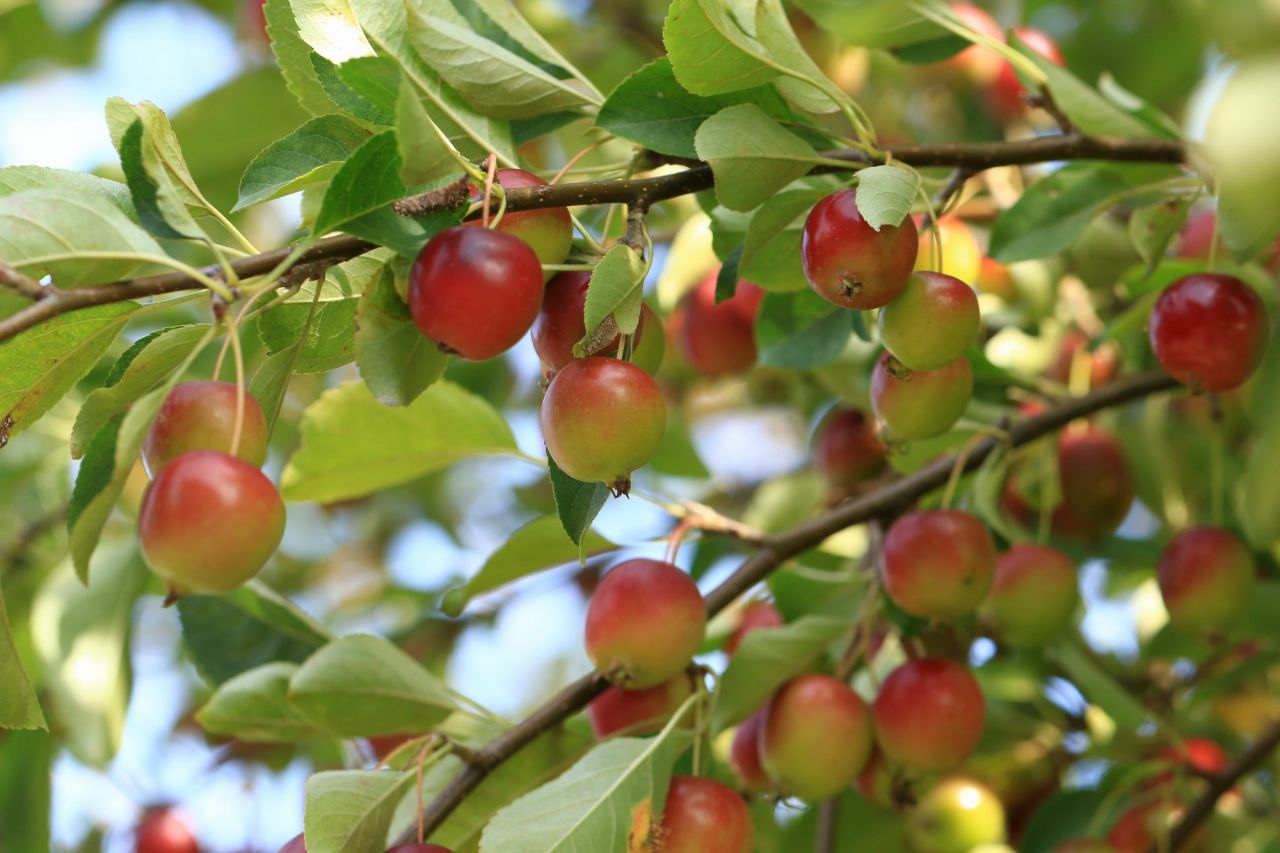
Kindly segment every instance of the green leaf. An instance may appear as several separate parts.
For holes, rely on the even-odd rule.
[[[319,235],[335,230],[348,221],[386,205],[408,193],[399,175],[401,165],[394,131],[388,129],[368,139],[348,157],[333,176],[323,199],[312,232]]]
[[[373,56],[351,59],[339,66],[314,53],[310,57],[317,79],[328,97],[345,113],[364,123],[376,127],[391,126],[394,116],[395,94],[399,85],[399,69],[391,59]]]
[[[858,190],[856,194],[856,201],[859,212],[872,228],[877,231],[885,225],[897,227],[910,214],[910,210],[919,194],[921,184],[918,173],[888,165],[865,168],[858,173]]]
[[[137,218],[128,188],[125,184],[90,174],[32,165],[0,167],[0,196],[11,195],[28,189],[59,188],[70,190],[82,196],[87,195],[97,196],[111,203],[133,221]]]
[[[715,192],[720,203],[731,210],[748,211],[760,205],[789,183],[807,173],[816,161],[817,155],[810,144],[784,128],[754,104],[741,104],[722,110],[702,124],[696,135],[695,144],[699,157],[709,163],[715,176]]]
[[[221,684],[196,714],[196,720],[206,732],[224,735],[250,742],[288,742],[326,736],[325,732],[302,717],[289,702],[288,694],[290,682],[298,670],[296,663],[272,662],[240,673]]]
[[[556,112],[578,110],[600,101],[577,86],[552,76],[536,65],[471,30],[467,25],[445,17],[450,13],[457,14],[446,0],[423,0],[421,9],[416,5],[407,5],[410,41],[424,61],[428,64],[474,108],[485,115],[503,119],[526,118]]]
[[[406,80],[402,80],[399,88],[395,114],[395,132],[401,164],[399,176],[406,187],[416,187],[449,182],[462,176],[463,172],[456,158],[455,150],[442,139],[442,133],[432,120],[419,92]]]
[[[1129,220],[1129,234],[1136,251],[1146,265],[1148,272],[1153,271],[1163,258],[1170,242],[1185,222],[1191,199],[1172,198],[1167,200],[1135,210]]]
[[[773,692],[794,676],[810,670],[831,645],[851,630],[849,620],[816,615],[807,615],[780,627],[754,630],[746,634],[720,681],[712,717],[712,730],[717,731],[743,720],[761,706]]]
[[[359,297],[324,291],[312,312],[315,282],[310,282],[299,291],[295,301],[285,302],[263,313],[258,320],[259,337],[268,352],[273,355],[286,351],[300,343],[292,367],[293,371],[303,373],[322,372],[340,367],[354,360],[354,339],[352,333]]]
[[[789,101],[805,111],[821,114],[835,112],[843,106],[852,108],[852,102],[846,93],[830,81],[823,70],[815,63],[792,29],[789,17],[780,0],[757,0],[755,7],[755,36],[772,59],[789,72],[774,82],[777,87]]]
[[[587,531],[610,495],[609,487],[602,483],[584,483],[565,474],[548,454],[549,475],[559,518],[565,531],[575,544],[581,544]]]
[[[732,5],[719,0],[673,0],[664,21],[663,38],[676,78],[687,91],[700,95],[716,95],[753,88],[771,82],[781,73],[769,60],[766,50],[751,34],[755,25],[748,8],[748,22],[734,17]]]
[[[597,264],[592,272],[584,307],[585,335],[574,347],[575,354],[585,355],[590,341],[608,317],[612,315],[621,334],[632,334],[639,322],[645,265],[638,253],[625,243],[617,242]]]
[[[911,4],[895,0],[796,0],[796,4],[820,26],[850,44],[887,48],[933,40],[945,35],[947,31],[936,25],[921,18],[912,8]]]
[[[971,42],[961,36],[948,33],[937,38],[906,45],[892,49],[893,55],[902,62],[915,65],[928,65],[948,59],[970,46]]]
[[[1080,837],[1085,829],[1093,825],[1108,825],[1110,821],[1099,815],[1098,811],[1109,804],[1113,812],[1122,802],[1108,796],[1108,792],[1098,789],[1076,789],[1059,791],[1051,795],[1042,806],[1037,808],[1027,823],[1019,848],[1024,853],[1053,853],[1064,841]]]
[[[53,763],[58,746],[53,736],[43,732],[18,730],[8,733],[0,742],[0,810],[5,814],[4,837],[7,848],[16,851],[42,851],[55,849],[51,842],[51,826]]]
[[[578,559],[580,553],[596,553],[617,548],[615,544],[588,529],[579,544],[569,538],[558,518],[544,515],[525,524],[491,554],[479,571],[463,586],[453,589],[445,596],[443,609],[448,615],[455,616],[461,613],[471,598],[519,579],[533,573],[564,564]]]
[[[344,737],[371,736],[407,732],[426,732],[458,708],[447,687],[406,653],[382,637],[356,634],[335,640],[322,647],[304,662],[290,683],[289,698],[293,705],[305,719]]]
[[[799,261],[801,238],[804,222],[813,206],[834,189],[828,180],[820,186],[786,190],[767,200],[751,218],[743,245],[741,264],[743,270],[749,270],[757,260],[772,262],[779,251],[793,260],[803,277]],[[757,282],[767,289],[776,289],[761,282]],[[752,281],[757,280],[746,274]]]
[[[790,294],[767,293],[756,320],[756,334],[760,365],[803,370],[825,365],[837,359],[844,350],[851,333],[850,316],[856,313],[830,304],[807,292]]]
[[[51,571],[37,593],[31,609],[30,626],[33,644],[43,672],[42,680],[65,745],[78,760],[93,767],[106,767],[121,743],[130,690],[130,638],[133,609],[150,576],[142,562],[135,540],[130,537],[106,543],[94,558],[92,578],[87,587],[78,580],[68,561]]]
[[[1147,124],[1120,109],[1068,70],[1027,47],[1015,31],[1010,41],[1046,75],[1047,85],[1055,103],[1077,128],[1086,134],[1127,138],[1150,138],[1157,135]]]
[[[137,306],[131,302],[105,304],[50,318],[12,339],[0,344],[0,412],[6,413],[0,419],[0,447],[33,424],[79,382],[98,362],[124,327]]]
[[[0,682],[6,686],[0,693],[0,729],[49,729],[38,700],[14,643],[2,593],[0,593]]]
[[[273,143],[256,156],[245,170],[239,186],[239,197],[234,209],[240,209],[319,185],[330,179],[347,157],[369,138],[368,133],[349,119],[334,114],[312,119],[285,137]]]
[[[515,850],[566,853],[573,851],[611,851],[628,849],[628,836],[635,830],[636,837],[646,837],[651,822],[655,823],[665,801],[667,785],[676,759],[688,743],[688,734],[670,723],[660,735],[650,739],[616,738],[598,745],[556,780],[533,791],[498,811],[485,828],[480,841],[480,853],[508,853]]]
[[[70,448],[72,458],[82,457],[92,439],[107,422],[120,414],[142,395],[167,378],[184,360],[209,330],[207,324],[193,324],[159,330],[134,343],[118,360],[103,387],[90,392],[81,407],[71,431]],[[108,338],[112,340],[119,329]]]
[[[330,62],[339,65],[351,59],[376,55],[365,36],[348,0],[289,0],[299,35],[302,40],[321,56]]]
[[[289,0],[265,0],[263,8],[272,50],[278,67],[288,89],[306,111],[317,117],[335,112],[335,106],[325,93],[317,78],[310,59],[312,51],[301,36]]]
[[[1118,732],[1129,733],[1135,732],[1148,719],[1148,713],[1135,697],[1101,668],[1071,641],[1065,641],[1054,646],[1049,653],[1066,672],[1089,703],[1107,714],[1115,724]]]
[[[128,258],[89,258],[94,253],[127,253],[157,256],[164,254],[154,239],[135,223],[114,203],[96,195],[90,195],[70,187],[51,187],[42,189],[32,189],[0,197],[0,258],[34,278],[51,275],[55,284],[62,287],[72,287],[112,281],[130,275],[147,262]]]
[[[305,840],[308,853],[365,853],[386,848],[389,829],[397,805],[406,791],[415,784],[415,772],[386,770],[341,770],[318,772],[307,779],[304,819]]]
[[[779,120],[787,120],[790,112],[785,102],[770,85],[709,97],[692,94],[677,82],[668,57],[662,57],[641,68],[622,81],[610,94],[596,117],[596,126],[659,153],[694,159],[698,157],[694,142],[696,131],[704,121],[724,108],[743,103],[754,103],[767,114]]]
[[[1098,90],[1111,104],[1146,125],[1154,136],[1176,139],[1182,136],[1179,124],[1157,107],[1139,97],[1119,84],[1109,73],[1103,71],[1098,82]]]
[[[726,255],[716,276],[715,297],[715,304],[719,304],[731,298],[736,294],[738,282],[741,278],[740,271],[743,245],[739,244]]]
[[[393,276],[388,268],[366,289],[357,308],[354,348],[361,376],[379,402],[392,406],[407,406],[443,375],[448,359],[433,342],[424,336],[413,321],[408,309],[395,290]]]
[[[1114,202],[1117,197],[1145,184],[1176,174],[1172,167],[1152,165],[1100,164],[1087,162],[1070,164],[1028,187],[1018,201],[998,218],[992,230],[989,255],[1002,263],[1045,257],[1062,250],[1074,241],[1097,213]]]
[[[301,427],[302,443],[284,470],[282,492],[288,500],[334,501],[367,494],[414,479],[468,457],[485,454],[516,454],[516,444],[505,419],[484,400],[450,382],[441,381],[429,388],[407,407],[390,408],[377,401],[363,382],[348,382],[326,392],[305,411]]]
[[[328,631],[290,601],[261,582],[255,579],[229,593],[221,596],[191,595],[180,598],[177,607],[183,630],[183,638],[197,669],[205,680],[215,686],[262,665],[275,662],[300,663],[332,639]]]

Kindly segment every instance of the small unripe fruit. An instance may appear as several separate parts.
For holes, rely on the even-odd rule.
[[[876,740],[887,759],[907,769],[921,773],[936,773],[953,769],[966,759],[976,746],[981,736],[985,718],[985,701],[977,681],[965,666],[945,659],[925,658],[906,662],[891,673],[882,684],[873,706]]]
[[[717,273],[713,272],[682,298],[675,312],[682,317],[676,331],[676,339],[686,360],[697,372],[710,377],[727,376],[747,370],[756,362],[755,321],[765,292],[749,280],[739,280],[733,297],[719,304],[715,302]]]
[[[851,783],[868,760],[872,747],[871,715],[865,703],[846,683],[827,675],[811,674],[796,677],[784,684],[765,707],[759,742],[762,765],[781,793],[816,802],[834,796]]]
[[[973,613],[986,596],[995,573],[996,555],[994,543],[985,525],[976,517],[966,512],[951,510],[931,510],[908,513],[894,522],[884,539],[881,563],[881,579],[887,594],[903,610],[914,615],[945,619],[950,619]]]
[[[964,221],[954,216],[945,216],[938,219],[936,228],[932,227],[926,229],[919,235],[919,246],[914,269],[920,271],[934,271],[952,276],[964,282],[974,282],[979,276],[983,256],[974,233]],[[940,235],[941,242],[940,265],[934,262],[934,244]]]
[[[192,451],[175,458],[157,476],[146,493],[139,514],[138,526],[142,551],[148,565],[178,592],[226,593],[253,577],[275,552],[281,542],[285,526],[285,509],[275,485],[258,469],[240,459],[213,451]]]
[[[1163,368],[1178,381],[1198,391],[1218,392],[1235,388],[1247,380],[1260,363],[1266,351],[1268,335],[1267,313],[1261,298],[1237,277],[1221,274],[1201,273],[1183,277],[1167,287],[1161,294],[1152,310],[1149,326],[1149,336],[1152,349]]]
[[[616,733],[632,736],[652,734],[661,730],[671,716],[693,694],[694,685],[690,675],[682,673],[669,681],[647,689],[627,690],[614,686],[609,688],[586,706],[586,716],[596,738],[602,739]]]
[[[980,312],[977,297],[972,288],[960,279],[937,272],[916,272],[910,277],[904,290],[895,300],[881,310],[878,321],[884,345],[903,365],[912,370],[938,370],[961,357],[977,335],[980,323]]]
[[[811,288],[829,302],[850,309],[872,309],[886,305],[901,293],[914,266],[918,247],[918,233],[915,223],[908,217],[898,226],[883,225],[878,232],[863,218],[857,207],[855,189],[843,189],[828,195],[816,205],[807,218],[802,235],[802,258],[805,275]]]
[[[153,478],[174,458],[187,451],[207,449],[229,454],[235,427],[237,388],[235,384],[215,381],[193,381],[179,384],[172,389],[162,404],[146,435],[142,451],[144,461]],[[266,458],[268,437],[265,417],[257,399],[244,390],[241,434],[236,456],[256,467],[261,467]]]
[[[540,422],[546,447],[558,466],[571,477],[586,482],[604,482],[621,493],[628,489],[631,472],[647,463],[659,446],[666,428],[666,405],[660,388],[650,375],[634,364],[607,357],[592,357],[573,361],[558,372],[548,388],[540,407]]]
[[[1079,602],[1077,570],[1070,557],[1055,548],[1034,544],[1016,544],[998,558],[994,582],[982,611],[1001,642],[1017,648],[1043,645],[1066,630]]]
[[[591,277],[589,271],[568,271],[559,273],[548,282],[542,304],[531,330],[531,339],[535,350],[545,366],[553,371],[561,369],[575,358],[572,348],[586,335],[584,309]],[[620,344],[615,325],[608,321],[615,334],[599,333],[593,336],[593,346],[586,355],[614,356]],[[647,306],[643,306],[640,321],[635,334],[635,347],[643,338],[644,325],[654,314]]]
[[[554,207],[531,210],[506,212],[493,230],[509,234],[520,239],[532,249],[540,264],[556,265],[564,262],[570,250],[573,236],[573,226],[568,209],[563,207]],[[508,168],[496,170],[495,182],[506,189],[546,186],[547,182],[532,173],[519,169]],[[471,191],[473,202],[480,202],[484,199],[482,189],[473,185]],[[472,220],[465,224],[475,227],[483,227],[482,220]],[[554,272],[546,271],[544,280],[551,278]]]
[[[176,809],[169,807],[158,807],[147,810],[137,828],[135,844],[135,853],[199,853],[199,845],[190,824]]]
[[[942,780],[929,790],[907,817],[907,836],[917,853],[967,853],[980,845],[1002,843],[1005,839],[1005,814],[1001,802],[991,790],[976,781],[959,777]]]
[[[783,623],[783,618],[776,608],[771,603],[764,601],[757,601],[749,604],[743,609],[739,623],[724,645],[724,652],[731,656],[735,654],[743,638],[755,629],[780,627]]]
[[[729,787],[710,779],[687,776],[676,776],[671,779],[658,833],[659,843],[657,849],[665,853],[752,853],[754,842],[754,828],[745,802]]]
[[[729,763],[743,788],[751,792],[762,792],[772,790],[774,785],[763,768],[760,752],[760,733],[764,720],[764,708],[761,708],[740,724],[735,730],[730,749]]]
[[[1157,568],[1157,580],[1172,624],[1182,630],[1196,632],[1228,629],[1246,607],[1254,584],[1256,571],[1252,554],[1234,534],[1220,528],[1200,527],[1180,532],[1163,550]]]
[[[701,645],[705,634],[706,606],[693,579],[672,564],[650,559],[633,559],[621,563],[605,575],[595,590],[587,609],[585,638],[587,653],[599,671],[614,684],[629,690],[638,690],[656,686],[675,677],[686,668]]]
[[[871,398],[874,412],[889,430],[891,439],[907,441],[922,440],[944,434],[958,421],[968,404],[973,388],[973,373],[967,358],[961,357],[937,371],[912,371],[904,379],[893,375],[889,363],[890,355],[886,352],[877,362],[871,378]]]
[[[814,451],[814,463],[830,485],[842,488],[851,488],[877,476],[887,467],[886,448],[875,434],[874,423],[864,412],[854,409],[838,409],[829,416],[817,434]]]
[[[519,238],[492,229],[457,226],[440,231],[425,244],[410,270],[408,286],[410,313],[421,332],[446,350],[471,360],[483,360],[495,357],[514,346],[531,327],[542,302],[544,287],[542,270],[535,252]]]

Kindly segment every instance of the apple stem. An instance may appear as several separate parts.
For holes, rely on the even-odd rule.
[[[489,211],[496,169],[496,156],[491,152],[486,160],[486,173],[484,189],[482,212],[482,223],[485,228],[491,228]]]
[[[570,158],[553,177],[548,180],[548,185],[555,185],[569,172],[571,168],[585,156],[598,148],[606,142],[609,138],[603,138],[582,149]]]
[[[227,338],[232,349],[235,372],[236,395],[235,402],[235,414],[229,452],[233,456],[237,455],[242,437],[246,395],[245,380],[244,358],[238,331],[237,319],[228,314],[225,318],[227,329]],[[318,288],[322,286],[323,278],[317,284]]]

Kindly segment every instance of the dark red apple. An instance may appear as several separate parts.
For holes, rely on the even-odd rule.
[[[915,264],[918,245],[918,233],[915,223],[909,217],[897,226],[884,225],[877,231],[863,217],[857,206],[855,188],[836,191],[819,201],[807,217],[802,236],[802,260],[806,279],[813,290],[831,303],[850,309],[870,309],[882,307],[897,297],[905,287]]]
[[[710,377],[727,376],[747,370],[756,362],[755,321],[765,292],[749,280],[739,280],[733,296],[719,304],[715,302],[717,272],[713,272],[682,298],[675,311],[681,318],[675,328],[677,341],[684,357],[697,372]]]
[[[540,264],[556,265],[564,262],[570,250],[573,236],[573,226],[568,209],[563,207],[551,207],[531,210],[505,212],[495,230],[517,237],[531,248]],[[494,173],[496,182],[505,189],[511,189],[546,186],[547,182],[527,171],[513,168],[503,168]],[[482,202],[484,192],[478,187],[471,185],[472,202]],[[482,227],[482,220],[476,219],[465,223],[470,226]],[[550,279],[554,273],[548,270],[544,279]]]
[[[199,845],[192,828],[186,819],[174,807],[163,806],[147,809],[136,830],[135,853],[199,853]]]
[[[834,411],[825,421],[817,434],[814,450],[815,465],[830,485],[842,488],[851,488],[877,476],[887,467],[886,448],[875,434],[874,421],[861,410],[846,408]]]
[[[1152,310],[1149,325],[1150,344],[1159,362],[1175,379],[1197,391],[1217,392],[1229,390],[1242,384],[1257,368],[1266,352],[1269,323],[1265,307],[1259,295],[1237,277],[1221,274],[1201,273],[1186,276],[1169,285],[1161,294]]]
[[[893,671],[882,684],[872,708],[877,742],[888,760],[908,770],[924,773],[937,773],[953,769],[966,759],[976,746],[981,736],[985,719],[985,701],[976,679],[966,667],[952,661],[935,658],[909,660]]]
[[[710,779],[688,776],[676,776],[671,780],[658,834],[662,853],[752,853],[754,846],[754,828],[745,802],[729,787]]]

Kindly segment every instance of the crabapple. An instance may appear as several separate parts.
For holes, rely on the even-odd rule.
[[[985,718],[985,701],[978,683],[968,668],[956,662],[937,658],[922,658],[907,661],[896,669],[885,679],[873,704],[873,713],[877,743],[888,760],[906,769],[922,773],[944,772],[958,766],[975,748],[981,736]]]
[[[540,309],[532,325],[531,338],[535,350],[545,366],[554,371],[559,370],[575,358],[572,348],[586,335],[584,311],[591,275],[589,271],[568,271],[559,273],[548,282]],[[607,331],[593,335],[592,345],[586,355],[613,355],[619,346],[616,328],[610,321],[611,335]],[[646,304],[642,308],[640,321],[635,333],[635,347],[639,347],[645,324],[657,316]]]
[[[694,684],[689,674],[681,673],[671,680],[646,689],[626,690],[613,685],[586,706],[586,715],[593,732],[599,740],[619,732],[629,735],[647,735],[661,730],[669,718],[693,694]]]
[[[531,210],[506,212],[493,230],[499,231],[517,237],[531,248],[540,264],[554,265],[563,263],[570,251],[573,234],[573,225],[568,209],[563,207],[551,207]],[[503,168],[495,172],[495,181],[505,189],[546,186],[547,182],[527,171],[513,168]],[[483,202],[483,191],[473,184],[470,188],[472,202]],[[467,226],[483,227],[481,219],[466,222]],[[552,278],[554,271],[546,271],[544,280]]]
[[[756,601],[744,606],[738,625],[730,636],[725,642],[723,647],[726,654],[731,656],[735,654],[743,638],[752,631],[761,628],[772,628],[781,626],[784,622],[783,618],[774,605],[766,601]]]
[[[1024,108],[1023,97],[1025,90],[1011,64],[1006,60],[1002,64],[987,92],[987,104],[996,117],[1003,122],[1007,122],[1020,115]],[[1038,29],[1022,26],[1012,30],[1029,49],[1057,65],[1063,65],[1064,60],[1055,42],[1046,34]]]
[[[175,386],[164,400],[145,437],[142,452],[148,471],[154,476],[175,457],[190,450],[212,450],[230,454],[235,425],[237,388],[235,384],[209,380],[185,382]],[[235,455],[251,465],[260,468],[266,458],[268,437],[265,417],[257,400],[248,391],[243,391],[241,436]]]
[[[214,451],[201,450],[184,453],[167,464],[147,490],[139,513],[138,527],[143,556],[152,570],[167,580],[174,592],[226,593],[253,577],[279,547],[285,527],[285,510],[277,488],[259,469],[236,457]]]
[[[903,610],[914,615],[946,619],[955,618],[974,612],[986,596],[995,573],[996,555],[994,543],[985,525],[976,517],[966,512],[940,509],[907,513],[893,523],[883,541],[880,576],[887,595]]]
[[[587,609],[585,636],[587,653],[599,671],[614,684],[631,691],[650,688],[674,678],[686,668],[703,642],[706,620],[706,606],[693,580],[673,564],[650,559],[634,559],[623,562],[607,573],[596,588]]]
[[[1229,390],[1242,384],[1259,365],[1266,350],[1268,335],[1267,313],[1261,297],[1235,276],[1200,272],[1179,279],[1163,290],[1152,310],[1149,325],[1150,344],[1159,362],[1174,379],[1198,391],[1216,392]]]
[[[764,721],[765,709],[761,708],[745,720],[735,729],[730,749],[729,763],[743,788],[754,793],[772,790],[774,785],[765,771],[761,761],[760,748],[760,730]]]
[[[288,841],[279,849],[278,853],[308,853],[305,843],[304,837],[304,833],[300,833]]]
[[[886,448],[875,435],[874,422],[861,410],[847,408],[834,411],[825,421],[816,436],[814,452],[815,465],[831,485],[843,488],[851,488],[880,474],[887,467]]]
[[[980,312],[976,294],[970,286],[958,278],[942,273],[922,271],[911,275],[905,288],[895,300],[881,309],[878,320],[881,337],[886,348],[908,369],[925,371],[938,370],[961,357],[976,337],[980,323]]]
[[[629,489],[631,472],[649,461],[661,442],[667,422],[666,404],[657,382],[639,366],[617,359],[597,356],[573,361],[558,372],[547,389],[540,407],[540,423],[547,450],[558,466],[571,477],[586,482],[603,482],[623,494]]]
[[[829,302],[849,309],[871,309],[886,305],[902,292],[917,260],[918,234],[914,221],[906,217],[899,226],[884,225],[877,231],[864,219],[857,206],[855,189],[843,189],[826,196],[813,208],[805,222],[802,237],[802,261],[806,278],[811,288]]]
[[[443,349],[470,360],[486,360],[509,350],[530,329],[539,311],[544,293],[544,280],[538,258],[527,244],[510,234],[486,228],[455,226],[435,234],[422,249],[409,272],[408,301],[412,317],[419,330]]]
[[[1077,570],[1071,558],[1056,548],[1035,544],[1016,544],[997,559],[994,582],[981,611],[1001,642],[1013,647],[1032,647],[1042,645],[1066,629],[1079,601]]]
[[[761,763],[769,777],[783,793],[814,801],[830,798],[852,782],[868,760],[872,747],[871,715],[864,701],[844,682],[828,675],[810,674],[793,678],[780,688],[765,707],[759,738]]]
[[[907,836],[914,849],[922,853],[967,853],[980,845],[1002,843],[1005,839],[1005,813],[999,798],[987,787],[971,779],[952,777],[940,781],[924,795],[907,817]]]
[[[199,853],[199,845],[190,824],[176,809],[166,806],[147,809],[137,827],[135,845],[136,853]]]
[[[754,842],[754,829],[746,804],[740,796],[722,783],[710,779],[688,776],[676,776],[671,779],[661,820],[659,849],[664,853],[752,853]]]
[[[733,296],[717,305],[715,299],[717,273],[713,272],[682,298],[675,312],[682,317],[676,331],[676,339],[684,357],[696,371],[710,377],[718,377],[743,372],[756,362],[755,321],[765,292],[749,280],[740,280]]]
[[[1199,527],[1183,531],[1173,538],[1161,553],[1157,567],[1157,580],[1172,625],[1185,631],[1208,631],[1228,628],[1247,605],[1254,582],[1256,570],[1252,554],[1234,534],[1220,528]]]
[[[1098,540],[1112,534],[1127,515],[1134,498],[1134,490],[1124,449],[1110,433],[1098,426],[1070,427],[1060,434],[1057,445],[1057,460],[1060,500],[1052,509],[1051,522],[1053,531],[1060,536],[1080,541]],[[1036,512],[1011,478],[1006,485],[1003,501],[1010,512],[1024,524],[1034,524]]]
[[[967,358],[961,357],[938,370],[930,371],[910,371],[909,375],[897,368],[891,369],[889,362],[891,355],[886,351],[877,362],[872,374],[870,390],[873,410],[889,430],[892,438],[907,441],[931,438],[947,432],[959,419],[967,406],[973,390],[973,373]],[[902,378],[893,374],[897,369]]]

